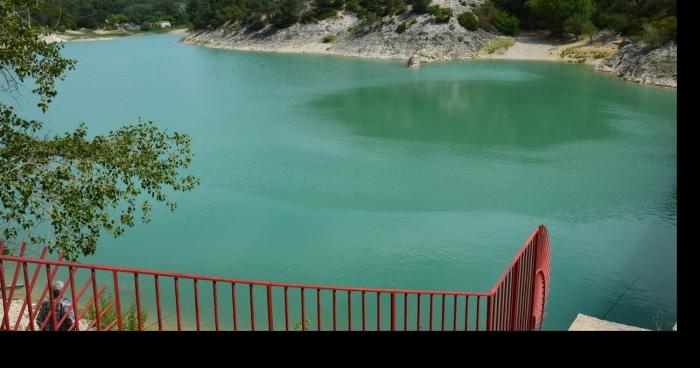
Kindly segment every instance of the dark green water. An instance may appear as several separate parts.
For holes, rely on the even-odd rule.
[[[69,73],[46,117],[52,130],[59,132],[86,122],[93,133],[103,133],[139,118],[157,121],[159,126],[191,135],[196,156],[190,172],[200,177],[202,185],[193,192],[174,196],[180,204],[177,212],[155,211],[151,225],[139,225],[120,239],[105,238],[93,262],[254,279],[354,286],[488,291],[533,229],[541,223],[549,227],[552,246],[552,283],[545,329],[567,329],[578,312],[601,317],[636,277],[640,278],[605,318],[648,328],[656,328],[654,317],[661,314],[668,330],[676,320],[676,172],[676,92],[623,82],[583,66],[533,62],[481,61],[431,64],[409,71],[402,63],[319,56],[248,53],[205,49],[179,44],[175,36],[163,35],[66,44],[65,55],[78,59],[77,71]],[[33,103],[20,99],[27,112]]]

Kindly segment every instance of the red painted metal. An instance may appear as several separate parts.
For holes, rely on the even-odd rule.
[[[76,271],[75,267],[69,267],[69,280],[71,287],[71,298],[72,308],[73,312],[78,310],[77,300],[78,300],[75,289],[75,280],[74,276]],[[73,328],[75,331],[79,331],[80,319],[76,315]],[[31,309],[30,310],[30,316],[32,316]],[[29,290],[28,293],[32,293]]]
[[[220,330],[219,318],[218,307],[218,297],[217,292],[216,281],[212,281],[213,296],[215,325],[216,332]]]
[[[273,305],[272,292],[272,286],[268,284],[267,289],[267,300],[268,322],[268,331],[274,331]]]
[[[464,331],[468,331],[469,310],[469,295],[465,296],[465,318]],[[490,302],[490,297],[489,300]]]
[[[420,301],[421,294],[418,294],[417,297],[417,331],[420,331],[421,310],[421,306]]]
[[[35,268],[31,283],[27,284],[27,281],[25,280],[26,290],[30,295],[34,287],[40,272],[40,267],[35,267]],[[23,315],[26,308],[28,305],[26,300],[21,307],[19,315]],[[45,259],[47,251],[47,247],[43,247],[41,254],[40,259]],[[32,313],[31,302],[29,305],[29,316],[30,320],[33,320],[34,314]],[[19,329],[21,320],[18,319],[14,327],[15,332]],[[34,324],[29,323],[31,324],[30,330],[34,330]],[[23,265],[25,266],[28,264],[24,263]],[[0,255],[2,252],[0,249]]]
[[[404,307],[403,311],[404,319],[404,323],[403,330],[406,331],[407,331],[408,323],[408,294],[404,294]]]
[[[336,301],[336,290],[333,290],[332,296],[333,304],[333,331],[335,331],[337,330],[336,317],[336,308],[337,310]]]
[[[433,331],[433,302],[434,294],[430,294],[429,314],[429,331]]]
[[[306,326],[305,321],[305,306],[304,291],[304,287],[300,288],[301,298],[301,330],[304,331],[305,331]]]
[[[365,303],[365,291],[362,291],[362,331],[366,331],[366,322]]]
[[[199,306],[198,285],[198,281],[196,278],[193,282],[194,296],[195,306],[196,328],[197,332],[201,330],[200,325],[200,310]],[[251,296],[251,301],[252,299],[252,294]]]
[[[441,331],[444,331],[445,327],[445,302],[446,296],[442,294],[441,303],[442,308],[441,313]]]
[[[320,289],[316,289],[316,295],[317,315],[317,331],[321,331],[322,329],[321,305],[321,300]]]
[[[380,292],[377,292],[377,331],[381,331],[381,296]]]
[[[550,282],[549,278],[551,261],[549,240],[546,228],[540,225],[530,236],[508,267],[488,292],[473,292],[364,288],[314,285],[239,279],[79,263],[63,261],[62,254],[55,260],[45,259],[46,247],[42,251],[42,258],[31,258],[24,255],[26,245],[21,246],[18,256],[1,255],[6,243],[0,241],[0,284],[2,288],[3,314],[0,330],[19,329],[20,319],[10,321],[9,305],[14,296],[21,267],[27,294],[22,299],[21,315],[27,307],[32,322],[37,312],[33,306],[41,305],[47,293],[52,310],[41,329],[51,322],[54,327],[62,325],[67,314],[58,322],[54,312],[56,304],[70,285],[72,304],[69,308],[75,312],[84,303],[80,301],[88,287],[92,286],[91,299],[76,316],[76,323],[70,329],[79,330],[79,319],[85,316],[90,308],[95,309],[95,319],[87,324],[99,330],[123,329],[120,295],[129,291],[119,289],[118,274],[132,274],[134,281],[133,297],[136,303],[139,330],[143,329],[142,318],[143,298],[155,300],[159,331],[164,329],[160,284],[160,278],[172,278],[174,282],[177,319],[177,330],[183,330],[179,279],[193,280],[193,285],[197,331],[202,329],[198,290],[198,283],[204,281],[212,282],[215,330],[220,329],[217,283],[223,282],[231,285],[232,301],[233,329],[238,331],[236,283],[247,285],[249,289],[248,301],[250,306],[250,330],[255,330],[255,313],[257,308],[254,302],[254,287],[266,287],[267,303],[268,330],[274,330],[274,304],[273,293],[276,288],[284,288],[285,330],[289,330],[289,289],[299,289],[301,294],[301,329],[306,331],[305,289],[316,289],[317,321],[317,330],[322,330],[321,306],[325,297],[322,291],[327,290],[332,293],[333,315],[333,330],[338,330],[338,316],[337,291],[347,293],[348,330],[352,330],[352,292],[362,293],[362,331],[366,330],[366,321],[369,314],[376,318],[378,331],[382,330],[381,309],[382,294],[390,294],[390,330],[397,330],[396,294],[404,295],[403,330],[407,330],[409,316],[408,299],[411,294],[416,295],[416,329],[421,330],[421,296],[429,296],[429,330],[433,330],[435,317],[433,313],[435,296],[441,296],[441,311],[440,330],[445,329],[447,299],[451,296],[453,303],[452,330],[457,330],[458,313],[460,298],[464,296],[464,330],[470,330],[470,297],[475,297],[476,317],[475,330],[530,330],[541,329]],[[98,301],[107,288],[98,284],[97,272],[112,274],[114,301],[103,307]],[[56,298],[50,290],[51,281],[58,277],[58,271],[63,267],[68,268],[68,280]],[[45,267],[45,286],[37,304],[32,304],[32,295],[42,267]],[[366,307],[366,296],[367,292],[377,294],[377,313],[370,313]],[[155,291],[140,289],[139,280],[143,276],[154,276]],[[102,319],[115,308],[117,319],[107,322]],[[86,281],[83,288],[76,294],[76,282]],[[87,279],[78,276],[81,269],[90,273]],[[486,322],[482,328],[481,313],[485,306]],[[31,280],[29,266],[35,267]],[[8,270],[8,266],[15,266],[14,272]],[[35,325],[29,324],[26,329],[34,329]]]
[[[352,331],[352,310],[351,295],[351,291],[349,291],[347,292],[348,308],[348,331]]]
[[[136,298],[137,321],[138,331],[143,331],[141,306],[140,291],[138,279],[138,275],[136,272],[134,275],[135,294]],[[98,324],[100,319],[98,317]]]
[[[32,317],[33,315],[32,311],[31,292],[31,286],[29,282],[28,271],[27,263],[26,262],[22,264],[24,280],[24,282],[27,288],[25,295],[25,305],[29,305],[29,311],[30,321],[33,321]],[[29,322],[30,331],[34,331],[34,323]],[[20,314],[21,316],[23,313],[24,305]],[[16,325],[14,330],[18,330],[18,325]]]
[[[457,329],[457,311],[458,301],[457,296],[454,296],[453,299],[453,331],[456,331]]]
[[[182,330],[181,316],[181,312],[179,298],[179,281],[178,277],[174,277],[175,297],[176,305],[176,309],[177,325],[178,331]]]
[[[238,331],[237,316],[236,299],[236,295],[235,282],[231,283],[232,301],[232,307],[233,327],[234,331]]]
[[[254,297],[254,293],[253,284],[249,284],[249,291],[250,311],[250,316],[251,330],[255,332],[255,318]]]
[[[390,310],[391,326],[391,331],[395,331],[396,330],[396,326],[395,319],[396,321],[395,310],[395,293],[391,293],[390,305],[391,311]]]
[[[158,331],[162,331],[163,328],[162,323],[162,312],[160,298],[160,294],[159,279],[157,275],[154,278],[154,282],[156,297],[157,318],[158,326]],[[115,275],[115,293],[117,293],[116,274]],[[117,314],[120,314],[119,308]],[[121,327],[118,328],[121,330]],[[217,328],[218,330],[218,323]]]
[[[100,300],[97,291],[96,270],[91,268],[91,278],[93,293],[94,297],[93,297],[95,309],[96,319],[96,325],[98,329],[101,329],[100,305]],[[51,312],[53,316],[55,309],[55,302],[52,297],[51,306],[52,304]],[[138,299],[138,293],[137,295],[137,301]],[[52,293],[49,294],[52,295]]]
[[[123,324],[121,314],[120,294],[118,280],[118,273],[115,269],[113,272],[113,283],[115,298],[117,317],[117,327],[119,331],[123,330]],[[159,330],[160,328],[160,309],[158,314],[159,322]],[[79,321],[75,322],[79,325]],[[157,282],[157,275],[156,277],[156,284]],[[75,296],[72,298],[75,300]],[[76,310],[78,309],[73,309]]]
[[[285,305],[285,330],[288,331],[289,331],[289,317],[288,298],[288,287],[284,287]]]
[[[2,257],[0,257],[0,286],[3,305],[3,318],[0,324],[0,330],[9,330],[9,312],[10,306],[9,299],[6,294],[5,275],[4,271],[4,267]],[[4,255],[4,241],[0,241],[0,256]]]

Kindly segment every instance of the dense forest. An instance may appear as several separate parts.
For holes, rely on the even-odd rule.
[[[257,30],[270,25],[279,28],[285,28],[297,23],[313,23],[336,15],[338,11],[343,10],[354,13],[366,23],[379,22],[386,16],[403,14],[410,11],[416,14],[429,13],[439,23],[443,23],[455,16],[463,27],[472,30],[480,28],[513,36],[520,30],[548,30],[555,35],[571,34],[575,35],[592,34],[603,29],[616,31],[635,40],[644,39],[650,43],[658,45],[677,38],[677,9],[676,0],[490,0],[471,13],[453,14],[451,9],[431,4],[431,0],[148,0],[144,1],[126,0],[48,0],[37,9],[33,18],[40,24],[57,29],[90,28],[110,27],[120,23],[140,24],[160,20],[167,20],[176,25],[184,25],[196,30],[219,27],[226,24]]]
[[[86,28],[90,29],[103,28],[109,28],[116,24],[123,23],[131,23],[140,25],[146,22],[154,22],[160,20],[165,20],[175,24],[184,25],[189,24],[189,18],[186,10],[188,0],[63,0],[42,0],[33,9],[32,14],[33,18],[38,24],[60,30]]]

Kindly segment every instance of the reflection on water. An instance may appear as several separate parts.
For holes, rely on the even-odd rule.
[[[491,81],[423,81],[389,86],[356,88],[319,97],[309,103],[316,112],[348,127],[357,134],[365,136],[427,142],[450,142],[477,145],[506,145],[524,147],[538,147],[578,140],[599,139],[611,136],[615,131],[607,124],[611,114],[608,109],[602,108],[601,101],[555,92],[548,92],[539,81],[524,81],[519,83]]]

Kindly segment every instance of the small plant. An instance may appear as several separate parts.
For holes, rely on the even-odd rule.
[[[336,41],[337,37],[336,35],[327,35],[329,36],[325,36],[322,40],[323,43],[332,43]]]
[[[448,28],[450,29],[448,30],[454,30],[455,28],[454,24],[449,24]]]
[[[465,12],[460,14],[458,18],[458,22],[461,26],[467,30],[472,31],[476,31],[480,26],[478,18],[471,12]]]
[[[428,7],[428,13],[434,16],[436,23],[446,23],[450,20],[453,15],[453,10],[450,8],[443,8],[436,5]]]
[[[116,306],[112,305],[109,310],[105,311],[113,302],[113,298],[110,294],[109,296],[102,294],[99,299],[101,316],[100,321],[101,327],[104,328],[113,323],[117,318]],[[138,331],[138,322],[136,304],[132,302],[127,308],[126,311],[122,310],[122,318],[123,330],[130,331]],[[92,321],[96,320],[96,313],[94,305],[89,308],[87,315],[87,318]],[[145,310],[141,310],[141,320],[142,326],[145,324],[149,316],[148,312]],[[118,329],[116,323],[111,329],[113,331]]]
[[[309,317],[305,317],[303,323],[303,330],[309,330],[311,325]],[[301,321],[299,322],[297,322],[294,327],[294,331],[302,331],[302,326]]]
[[[405,32],[407,28],[407,22],[402,22],[396,29],[396,33],[401,34]]]

